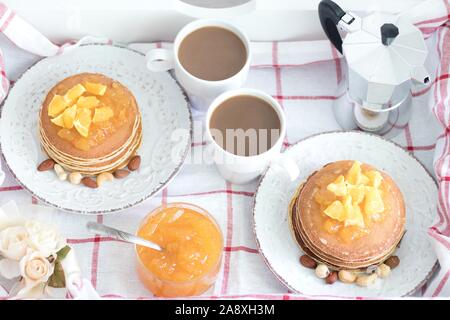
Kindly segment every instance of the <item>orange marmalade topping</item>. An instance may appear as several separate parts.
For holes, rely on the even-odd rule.
[[[122,86],[115,82],[110,85],[85,81],[69,88],[65,84],[58,85],[58,92],[64,93],[64,95],[55,94],[49,104],[48,109],[48,115],[54,125],[58,127],[58,136],[63,139],[70,142],[78,149],[85,151],[102,143],[122,126],[129,121],[132,114],[130,110],[131,103],[130,98],[126,91]]]
[[[170,205],[156,212],[148,217],[138,232],[139,236],[157,243],[163,248],[162,252],[138,246],[137,251],[141,264],[150,273],[141,272],[141,278],[146,286],[150,288],[154,294],[161,296],[175,296],[199,294],[211,285],[211,279],[215,277],[218,271],[223,247],[221,232],[215,222],[208,216],[193,209],[193,207],[176,205]],[[169,281],[165,285],[161,285],[161,281]],[[188,282],[188,284],[176,286]]]
[[[383,202],[381,186],[383,178],[380,172],[374,170],[370,170],[366,172],[362,171],[360,162],[355,161],[352,166],[345,175],[329,176],[323,178],[329,181],[316,191],[314,198],[319,205],[325,217],[323,227],[326,232],[333,234],[338,234],[346,242],[350,242],[368,233],[368,228],[372,222],[377,222],[382,220],[385,207]]]

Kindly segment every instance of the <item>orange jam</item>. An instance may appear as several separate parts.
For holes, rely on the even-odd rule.
[[[71,143],[78,149],[86,151],[93,147],[100,145],[122,127],[128,126],[135,121],[136,114],[133,97],[125,87],[116,81],[107,80],[102,78],[97,78],[94,75],[88,76],[78,83],[74,83],[74,81],[62,82],[56,87],[56,91],[49,105],[49,116],[53,125],[58,129],[58,136],[63,139]]]
[[[138,259],[138,273],[144,285],[157,296],[169,297],[190,296],[199,295],[207,290],[214,284],[220,267],[223,248],[223,237],[218,225],[206,211],[196,206],[185,203],[174,203],[157,208],[145,218],[137,233],[140,237],[150,240],[163,248],[162,252],[140,246],[136,247]]]
[[[314,194],[314,201],[319,204],[323,220],[323,230],[330,234],[336,234],[344,242],[349,243],[369,233],[371,224],[382,220],[384,216],[385,208],[382,195],[382,184],[383,178],[380,172],[373,170],[363,170],[360,162],[355,161],[350,169],[346,172],[340,171],[324,173],[317,182]]]

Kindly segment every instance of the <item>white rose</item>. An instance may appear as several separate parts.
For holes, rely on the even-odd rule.
[[[44,288],[46,283],[54,271],[54,265],[48,260],[46,255],[40,252],[36,251],[28,250],[28,253],[21,259],[20,264],[20,272],[22,276],[23,288],[17,293],[17,297],[36,297],[43,293]]]
[[[18,261],[27,253],[28,243],[29,236],[26,228],[22,226],[12,226],[0,231],[0,255],[5,258],[13,260]]]
[[[48,257],[40,252],[34,251],[29,251],[29,253],[21,259],[20,264],[20,270],[26,284],[32,284],[43,283],[47,282],[49,278],[53,273],[54,268],[47,258]]]
[[[29,243],[31,247],[35,250],[39,252],[46,257],[56,254],[60,249],[66,246],[66,240],[61,235],[55,226],[43,224],[34,220],[30,220],[25,223],[25,227],[28,233],[29,237]]]

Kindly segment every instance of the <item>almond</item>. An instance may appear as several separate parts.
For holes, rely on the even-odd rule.
[[[399,265],[400,261],[399,257],[397,256],[392,256],[390,257],[383,263],[390,267],[390,269],[394,269],[395,268]]]
[[[47,171],[53,169],[55,164],[55,161],[51,159],[46,159],[46,160],[39,164],[39,166],[37,168],[38,171]]]
[[[128,168],[130,171],[134,171],[138,169],[139,169],[141,161],[141,157],[138,155],[136,155],[132,157],[128,164]]]
[[[81,179],[81,181],[86,187],[93,188],[98,188],[98,185],[96,181],[89,177],[85,177]]]
[[[130,173],[130,171],[123,169],[119,169],[117,170],[113,173],[113,174],[115,178],[120,179],[127,177]]]
[[[332,285],[330,284],[334,284],[337,281],[338,277],[338,273],[335,271],[331,272],[326,278],[325,281],[326,283]]]
[[[305,267],[311,269],[315,269],[317,265],[316,261],[315,261],[307,255],[302,255],[300,258],[300,263]]]

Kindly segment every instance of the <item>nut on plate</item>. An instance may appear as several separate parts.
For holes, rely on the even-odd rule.
[[[138,169],[139,169],[141,161],[141,157],[138,155],[134,155],[130,160],[127,167],[130,171],[134,171]]]
[[[307,268],[311,269],[315,269],[317,265],[316,261],[311,258],[307,255],[303,255],[300,257],[300,261],[301,265]]]
[[[42,162],[41,162],[37,168],[37,170],[43,172],[41,171],[46,171],[50,170],[54,168],[55,162],[53,159],[47,159]]]
[[[65,171],[61,165],[57,164],[54,165],[54,170],[60,180],[62,181],[66,180],[68,175]]]
[[[400,263],[400,260],[398,256],[392,256],[385,260],[384,264],[385,264],[391,268],[392,269],[396,268]]]
[[[110,172],[102,172],[104,173],[100,173],[97,177],[97,181],[96,181],[98,186],[101,187],[104,183],[105,182],[109,181],[113,181],[114,177],[113,176]]]
[[[320,264],[316,267],[315,272],[316,276],[319,278],[323,279],[327,277],[328,276],[330,272],[327,266],[323,264]]]
[[[357,277],[355,273],[351,271],[347,270],[340,270],[338,274],[339,280],[344,283],[354,283]]]
[[[376,273],[373,273],[369,275],[361,275],[357,277],[356,282],[358,286],[365,287],[372,285],[376,280],[378,277]]]
[[[81,173],[77,172],[71,172],[68,177],[70,182],[77,185],[80,184],[83,177],[82,177]]]
[[[391,269],[388,265],[384,264],[380,264],[382,265],[379,265],[376,271],[377,276],[384,279],[385,278],[389,277],[390,273],[391,273]]]
[[[325,282],[330,285],[335,283],[337,281],[338,277],[338,273],[335,271],[331,271],[333,272],[330,272],[328,276],[325,278]]]
[[[85,177],[81,179],[81,183],[87,187],[92,188],[98,188],[98,185],[96,181],[89,177]]]
[[[130,171],[123,169],[119,169],[115,171],[114,172],[113,174],[116,179],[121,179],[127,177],[130,173]]]

